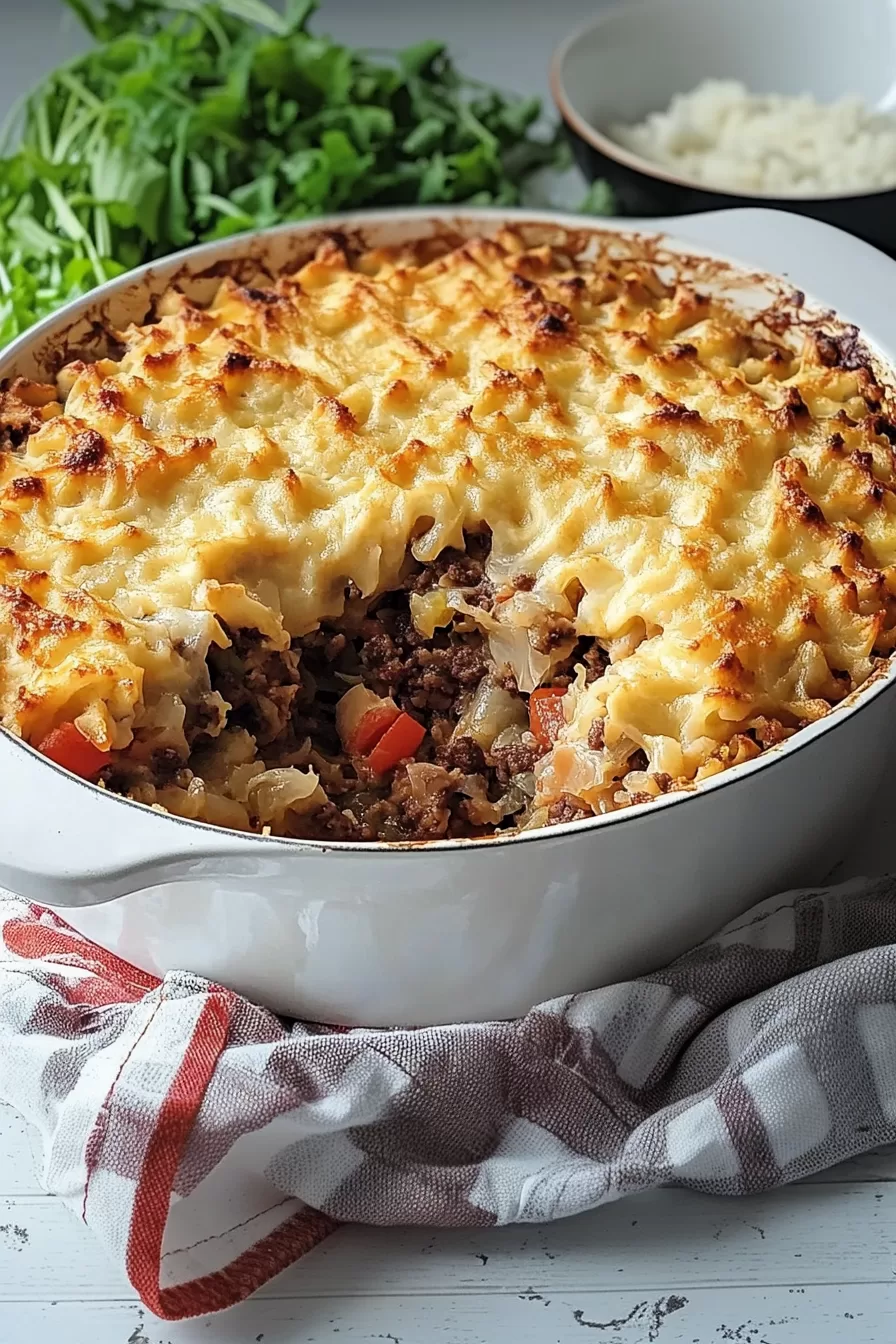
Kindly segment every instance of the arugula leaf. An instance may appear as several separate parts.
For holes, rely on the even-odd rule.
[[[51,74],[11,116],[0,141],[20,148],[0,159],[0,346],[56,307],[122,270],[199,241],[337,210],[389,204],[452,202],[515,204],[530,174],[566,161],[556,134],[538,135],[539,101],[506,95],[458,73],[443,41],[421,42],[393,54],[366,54],[308,30],[315,0],[286,0],[282,14],[265,0],[65,0],[97,45]],[[609,204],[594,186],[586,208],[602,212]]]
[[[445,133],[445,123],[438,116],[427,116],[417,124],[403,142],[401,147],[404,152],[411,156],[426,154],[435,149],[443,140]]]
[[[287,0],[285,7],[284,19],[289,32],[304,31],[308,19],[317,7],[317,0]]]
[[[583,201],[579,207],[579,212],[599,216],[609,216],[613,214],[615,209],[615,199],[612,187],[605,179],[597,179],[590,186]]]
[[[157,159],[150,156],[133,159],[122,146],[114,146],[104,158],[94,158],[90,165],[90,188],[95,201],[113,208],[117,222],[124,227],[133,227],[138,222],[151,243],[158,241],[160,230],[160,212],[167,184],[168,172]]]
[[[445,43],[437,41],[423,41],[398,52],[397,57],[400,67],[405,74],[412,75],[422,74],[432,68],[433,64],[445,51]]]
[[[432,157],[422,174],[419,186],[419,201],[428,204],[450,200],[450,182],[451,170],[449,162],[444,154],[436,152]]]

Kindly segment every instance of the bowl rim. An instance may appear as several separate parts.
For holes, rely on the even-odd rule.
[[[527,831],[507,831],[481,837],[398,841],[343,841],[308,839],[238,831],[207,822],[160,811],[75,776],[38,752],[36,748],[0,725],[0,738],[32,758],[33,763],[84,789],[87,799],[107,798],[112,805],[124,804],[143,816],[178,825],[208,838],[210,854],[222,845],[263,845],[287,851],[392,856],[396,854],[462,854],[543,840],[555,840],[629,822],[645,821],[653,814],[698,799],[774,765],[785,756],[795,755],[820,737],[843,726],[896,681],[896,653],[875,669],[867,680],[831,709],[830,713],[752,759],[723,770],[698,785],[616,811]],[[510,207],[474,208],[460,204],[449,207],[398,207],[332,215],[280,225],[190,247],[122,274],[50,314],[0,351],[0,382],[6,377],[2,365],[28,352],[37,342],[83,317],[118,293],[170,272],[173,278],[197,261],[197,276],[212,258],[240,258],[268,238],[294,236],[412,220],[454,223],[481,219],[484,227],[499,227],[502,222],[553,226],[570,231],[650,236],[649,221],[601,219],[558,211]],[[668,227],[654,230],[652,236],[692,250],[685,255],[722,258],[732,265],[750,266],[702,243],[690,244],[670,231]],[[882,352],[896,364],[896,350]]]
[[[642,175],[688,190],[702,193],[717,200],[716,208],[724,208],[726,203],[754,203],[758,206],[776,206],[793,210],[812,205],[837,202],[857,204],[896,194],[896,185],[854,193],[831,192],[815,195],[796,195],[782,196],[772,193],[740,192],[712,186],[693,178],[679,174],[630,150],[596,127],[579,113],[568,91],[563,71],[568,54],[591,32],[605,23],[623,7],[619,0],[614,0],[602,12],[580,24],[557,44],[552,55],[549,70],[549,83],[553,101],[563,121],[578,137],[607,158]],[[629,12],[654,8],[657,0],[626,0],[625,9]]]

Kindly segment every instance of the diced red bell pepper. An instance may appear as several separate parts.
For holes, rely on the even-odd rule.
[[[367,764],[376,774],[384,774],[404,759],[414,756],[425,736],[425,727],[405,712],[401,712],[398,717],[382,736],[367,758]]]
[[[351,756],[366,756],[376,745],[386,732],[396,721],[400,715],[398,707],[392,703],[386,703],[367,711],[360,720],[352,735],[349,747]]]
[[[400,710],[392,699],[380,697],[362,684],[354,686],[342,696],[336,707],[336,727],[346,751],[353,757],[363,757],[369,753],[389,726],[398,718]]]
[[[562,705],[562,699],[565,694],[565,688],[553,688],[547,687],[534,690],[529,697],[529,716],[530,730],[543,747],[550,749],[566,722]]]
[[[74,723],[69,722],[57,726],[42,740],[37,749],[54,762],[85,780],[93,779],[112,758],[111,752],[99,749],[81,733]]]

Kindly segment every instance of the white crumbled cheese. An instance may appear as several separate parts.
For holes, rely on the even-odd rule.
[[[848,96],[826,105],[809,96],[752,95],[742,83],[730,80],[706,80],[689,93],[674,96],[667,110],[650,114],[638,125],[613,125],[608,132],[619,144],[638,155],[708,187],[739,193],[802,197],[856,194],[896,186],[896,117],[872,111],[858,96]]]

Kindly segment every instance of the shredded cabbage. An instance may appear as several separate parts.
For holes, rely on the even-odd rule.
[[[327,799],[316,773],[310,769],[305,773],[294,766],[266,770],[249,782],[247,791],[250,810],[263,823],[280,823],[287,811],[306,812],[325,803]]]
[[[528,722],[528,713],[524,702],[517,696],[492,682],[486,677],[480,683],[458,722],[453,734],[455,738],[467,736],[474,738],[482,748],[490,749],[499,735],[515,725],[521,727]]]

